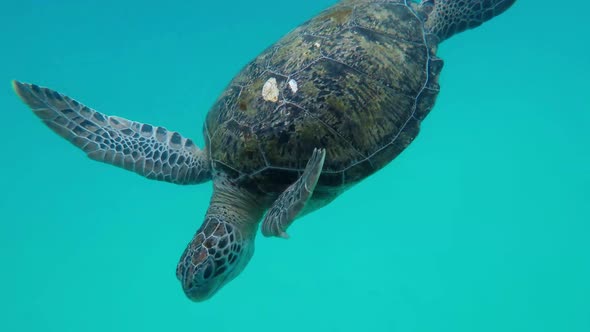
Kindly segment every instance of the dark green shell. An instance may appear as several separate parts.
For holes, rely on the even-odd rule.
[[[338,190],[360,181],[393,160],[418,134],[420,122],[433,106],[439,89],[437,81],[443,62],[434,56],[436,45],[428,44],[419,13],[402,2],[353,1],[340,2],[290,33],[251,62],[230,84],[208,114],[205,129],[208,148],[215,170],[223,172],[243,186],[269,193],[277,193],[296,180],[316,147],[328,150],[323,171],[317,187]],[[265,100],[262,95],[263,85],[272,77],[278,82],[279,96],[276,102]],[[298,89],[295,93],[288,83],[291,79],[297,82]]]

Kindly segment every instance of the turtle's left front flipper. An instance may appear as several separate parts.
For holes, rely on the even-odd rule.
[[[305,170],[300,178],[283,192],[277,199],[267,213],[262,224],[262,234],[265,236],[273,236],[287,238],[286,230],[295,219],[298,214],[303,208],[308,200],[311,196],[314,190],[322,170],[326,153],[325,149],[314,149],[312,156],[308,162]]]
[[[171,132],[163,128],[140,123],[114,116],[108,116],[91,109],[62,94],[49,89],[14,81],[13,86],[15,91],[42,121],[55,132],[86,152],[90,158],[127,169],[149,178],[179,184],[194,184],[207,181],[211,178],[210,167],[206,153],[198,148],[191,140],[183,137],[176,132]]]

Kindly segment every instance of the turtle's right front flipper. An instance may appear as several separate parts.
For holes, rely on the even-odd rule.
[[[262,234],[268,237],[272,236],[286,238],[288,237],[286,231],[296,218],[312,195],[321,174],[327,150],[315,148],[301,177],[281,194],[267,212],[262,224]]]
[[[183,137],[176,132],[171,132],[163,128],[140,123],[114,116],[108,116],[91,109],[62,94],[49,89],[14,81],[13,86],[15,91],[42,121],[55,132],[86,152],[90,158],[127,169],[151,179],[180,184],[194,184],[211,180],[210,165],[205,152],[201,150],[189,139]]]

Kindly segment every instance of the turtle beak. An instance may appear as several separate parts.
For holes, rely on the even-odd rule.
[[[205,288],[201,287],[192,289],[186,289],[183,284],[183,289],[185,294],[191,301],[198,302],[202,302],[209,299],[210,298],[216,293],[219,287],[209,288]]]
[[[196,271],[193,266],[187,270],[180,269],[178,277],[185,294],[190,300],[197,302],[205,301],[213,296],[218,290],[222,284],[218,278],[210,278],[209,274],[207,278],[203,277],[208,270],[213,270],[213,265],[211,261],[205,261]]]

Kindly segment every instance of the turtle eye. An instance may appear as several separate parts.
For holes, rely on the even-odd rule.
[[[216,277],[224,273],[227,269],[227,265],[222,265],[215,271],[215,275],[214,276]]]
[[[208,263],[205,268],[204,272],[203,273],[203,278],[206,280],[210,279],[213,273],[213,267],[211,263]]]

